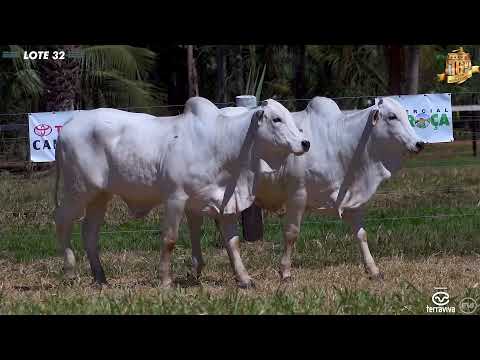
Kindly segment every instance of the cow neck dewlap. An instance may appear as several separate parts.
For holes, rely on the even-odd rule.
[[[240,166],[242,167],[247,166],[250,161],[250,155],[253,144],[254,136],[254,129],[251,121],[255,111],[252,110],[236,116],[222,116],[216,121],[215,126],[217,127],[215,144],[216,150],[216,154],[219,158],[220,162],[228,166],[230,165],[235,167]]]
[[[253,110],[238,116],[220,116],[215,123],[217,129],[215,142],[216,146],[216,155],[218,159],[220,174],[229,174],[228,178],[225,184],[223,198],[219,207],[220,213],[227,214],[238,213],[249,207],[253,202],[253,180],[252,147],[254,142],[255,128],[252,119],[254,112]]]
[[[338,160],[340,165],[339,169],[338,179],[343,179],[340,184],[336,201],[336,206],[341,217],[344,208],[355,208],[361,206],[371,198],[382,181],[389,178],[391,175],[380,160],[378,156],[374,156],[373,150],[375,150],[372,144],[372,132],[374,129],[370,118],[373,107],[371,107],[348,116],[344,116],[339,122],[336,134],[336,143],[338,147]]]

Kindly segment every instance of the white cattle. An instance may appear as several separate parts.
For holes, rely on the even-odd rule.
[[[67,277],[74,274],[75,260],[70,241],[73,221],[83,216],[82,234],[93,277],[97,283],[107,283],[98,252],[98,236],[108,203],[113,195],[118,195],[126,202],[133,215],[143,217],[154,207],[161,203],[165,204],[165,227],[160,263],[160,275],[162,287],[171,285],[170,258],[177,239],[179,225],[184,211],[211,216],[218,220],[223,234],[226,248],[239,286],[247,287],[253,284],[242,263],[239,252],[239,239],[235,229],[235,217],[254,202],[253,187],[261,158],[272,164],[290,154],[300,155],[307,151],[310,144],[295,126],[292,116],[285,107],[273,100],[266,101],[261,107],[231,115],[223,114],[213,103],[203,98],[198,97],[187,100],[183,114],[172,117],[157,117],[111,109],[100,109],[81,112],[65,124],[59,137],[56,150],[57,176],[55,192],[57,237],[64,254],[64,270]],[[62,205],[58,205],[57,195],[60,171],[64,174],[64,199]]]
[[[281,260],[280,271],[282,279],[291,277],[291,257],[293,246],[299,235],[301,220],[306,209],[337,215],[350,225],[359,243],[364,266],[373,279],[382,279],[383,275],[376,265],[367,245],[367,235],[363,223],[365,205],[374,194],[379,185],[401,167],[401,162],[407,152],[418,153],[424,145],[411,128],[404,108],[395,100],[388,98],[381,99],[378,104],[365,109],[348,114],[342,113],[335,102],[327,98],[317,97],[312,99],[304,111],[292,113],[297,126],[312,143],[311,151],[300,157],[289,156],[284,163],[269,171],[264,167],[255,191],[257,205],[274,211],[286,205],[286,212],[284,228],[284,252]],[[192,245],[199,246],[199,229],[191,228]],[[190,223],[197,221],[190,219]]]

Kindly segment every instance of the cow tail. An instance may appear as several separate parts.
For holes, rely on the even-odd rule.
[[[55,153],[56,173],[55,185],[54,198],[55,207],[57,208],[59,207],[58,194],[58,190],[60,177],[61,165],[61,142],[60,137],[58,137],[56,147]]]

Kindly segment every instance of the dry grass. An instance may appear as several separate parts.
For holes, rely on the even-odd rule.
[[[8,259],[0,260],[0,313],[85,313],[254,313],[384,313],[425,313],[425,305],[432,305],[430,298],[434,291],[433,287],[447,287],[453,303],[467,295],[466,289],[478,296],[480,265],[479,256],[433,256],[420,260],[410,260],[397,257],[378,259],[378,264],[385,274],[385,281],[381,283],[369,280],[359,264],[350,263],[314,268],[294,268],[292,280],[286,283],[280,282],[276,268],[277,264],[268,243],[257,243],[243,246],[243,254],[246,264],[259,263],[264,265],[253,268],[251,274],[256,282],[256,288],[251,290],[237,290],[225,251],[220,249],[211,249],[206,253],[207,266],[199,284],[188,277],[189,252],[180,249],[175,255],[175,288],[168,290],[160,289],[157,275],[158,253],[140,252],[104,253],[103,257],[109,278],[109,286],[102,288],[92,285],[88,265],[84,258],[80,259],[77,279],[70,281],[64,280],[60,273],[61,258],[50,258],[28,263],[15,261]],[[266,299],[274,301],[290,301],[292,306],[282,310],[282,305],[270,306]],[[363,297],[372,303],[372,308],[357,308]],[[212,301],[217,302],[217,307],[211,308]],[[237,304],[234,308],[232,294]],[[222,300],[225,304],[219,306]]]
[[[337,221],[308,215],[305,219],[294,256],[294,280],[285,284],[280,283],[277,270],[281,253],[281,235],[278,216],[267,215],[265,221],[265,242],[253,244],[242,243],[242,257],[257,286],[254,290],[237,290],[225,251],[215,246],[215,229],[209,222],[202,240],[207,266],[199,285],[187,277],[190,264],[190,245],[186,228],[183,223],[173,259],[173,269],[177,279],[175,289],[165,291],[158,288],[159,234],[151,229],[161,230],[162,208],[156,209],[143,220],[132,220],[124,203],[115,198],[110,205],[103,230],[111,233],[101,235],[102,256],[110,286],[101,290],[91,285],[91,277],[83,250],[78,250],[79,277],[72,281],[65,281],[60,273],[61,259],[56,257],[52,211],[53,176],[42,176],[29,179],[0,173],[0,313],[33,314],[55,313],[160,314],[288,314],[292,313],[333,314],[425,314],[425,306],[430,305],[434,287],[447,287],[454,306],[462,297],[471,296],[480,301],[479,283],[480,279],[480,220],[480,171],[479,160],[470,157],[470,143],[458,142],[427,147],[423,155],[411,159],[400,173],[382,185],[370,204],[366,223],[371,251],[379,266],[385,272],[386,280],[381,284],[368,280],[361,267],[357,245],[345,226]],[[77,234],[73,240],[75,249],[83,248]],[[421,218],[438,214],[449,215],[441,218]],[[399,221],[387,220],[393,218],[406,218]]]

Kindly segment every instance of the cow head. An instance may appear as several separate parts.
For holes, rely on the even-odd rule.
[[[409,152],[418,153],[424,148],[424,142],[416,135],[409,122],[405,109],[396,101],[390,98],[384,98],[379,100],[378,104],[372,111],[370,118],[373,126],[372,133],[374,140],[379,146],[379,150],[386,154],[403,154]]]
[[[297,127],[290,112],[282,105],[274,100],[270,99],[263,102],[260,109],[256,111],[254,116],[257,123],[256,142],[258,149],[264,154],[281,153],[285,155],[292,153],[296,155],[301,155],[309,150],[311,144],[302,134]]]

